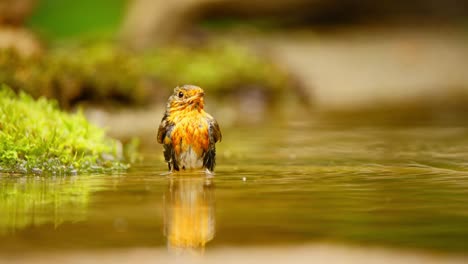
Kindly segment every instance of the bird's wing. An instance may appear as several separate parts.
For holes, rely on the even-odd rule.
[[[171,137],[171,133],[174,126],[174,124],[168,120],[168,116],[169,115],[165,114],[161,122],[158,130],[157,139],[158,143],[163,144],[163,151],[165,159],[165,160],[168,164],[169,168],[169,170],[179,170],[175,160],[175,155],[174,150],[171,143],[168,144],[164,143],[166,137]]]
[[[157,136],[157,142],[161,144],[163,143],[164,139],[164,138],[166,134],[169,129],[170,124],[171,125],[169,121],[168,122],[168,117],[167,112],[163,117],[159,126]]]
[[[209,129],[210,137],[214,138],[213,139],[213,142],[217,142],[222,140],[222,136],[220,128],[217,122],[214,118],[210,118],[212,119],[209,122]]]
[[[209,121],[209,131],[210,143],[208,149],[204,154],[203,159],[203,166],[207,168],[211,171],[213,171],[216,164],[216,159],[215,161],[216,153],[215,143],[222,140],[222,135],[218,124],[214,118],[210,117],[208,123]]]

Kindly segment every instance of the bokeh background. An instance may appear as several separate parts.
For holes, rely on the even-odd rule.
[[[67,176],[60,175],[0,176],[0,255],[19,255],[15,263],[45,263],[95,260],[104,254],[109,262],[171,262],[166,252],[198,249],[202,255],[208,242],[207,263],[256,261],[260,257],[266,263],[298,262],[359,263],[467,263],[468,242],[468,162],[468,3],[456,0],[375,1],[371,0],[101,0],[0,0],[0,81],[16,91],[25,91],[35,97],[54,98],[64,111],[75,112],[81,109],[91,121],[107,129],[107,133],[121,142],[134,153],[140,139],[140,155],[128,159],[133,165],[125,172]],[[156,135],[166,102],[174,87],[183,84],[200,85],[206,92],[206,110],[217,119],[223,133],[223,141],[217,144],[216,178],[166,177],[160,175],[167,170]],[[66,132],[85,128],[84,120],[62,133],[66,138],[74,138]],[[25,115],[11,111],[17,119]]]
[[[267,1],[193,0],[160,1],[148,0],[113,0],[68,2],[57,0],[1,0],[0,5],[0,82],[27,91],[36,97],[43,96],[56,98],[63,108],[72,110],[84,105],[88,116],[96,122],[111,128],[110,133],[122,138],[137,134],[150,134],[157,124],[165,100],[175,86],[187,83],[196,84],[208,91],[208,108],[225,127],[263,122],[278,122],[283,119],[306,118],[328,123],[357,125],[466,124],[468,109],[468,44],[468,5],[462,1],[383,1],[283,0]],[[132,127],[123,125],[132,122]]]

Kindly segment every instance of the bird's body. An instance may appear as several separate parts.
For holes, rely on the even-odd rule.
[[[166,111],[159,127],[157,139],[159,143],[163,144],[164,150],[164,156],[170,171],[202,169],[207,169],[212,172],[215,166],[215,155],[216,157],[215,143],[221,140],[221,133],[218,125],[215,119],[210,115],[204,111],[204,93],[202,89],[196,86],[190,85],[185,85],[174,89],[174,94],[170,96],[167,104]]]

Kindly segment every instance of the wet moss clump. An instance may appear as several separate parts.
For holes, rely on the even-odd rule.
[[[35,174],[73,174],[89,172],[98,172],[120,170],[126,169],[128,165],[122,162],[121,146],[120,142],[106,137],[103,130],[89,123],[81,112],[71,114],[60,111],[56,102],[41,98],[35,100],[23,91],[17,94],[4,85],[0,90],[0,172],[6,173]]]

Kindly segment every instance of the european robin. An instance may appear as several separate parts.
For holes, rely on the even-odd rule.
[[[211,115],[204,111],[204,92],[200,87],[192,85],[185,85],[175,88],[173,93],[168,100],[165,113],[162,119],[158,130],[157,139],[158,143],[163,144],[165,161],[168,163],[169,171],[189,170],[200,169],[208,169],[211,173],[216,165],[215,158],[216,154],[215,143],[222,140],[222,135],[218,123]]]

